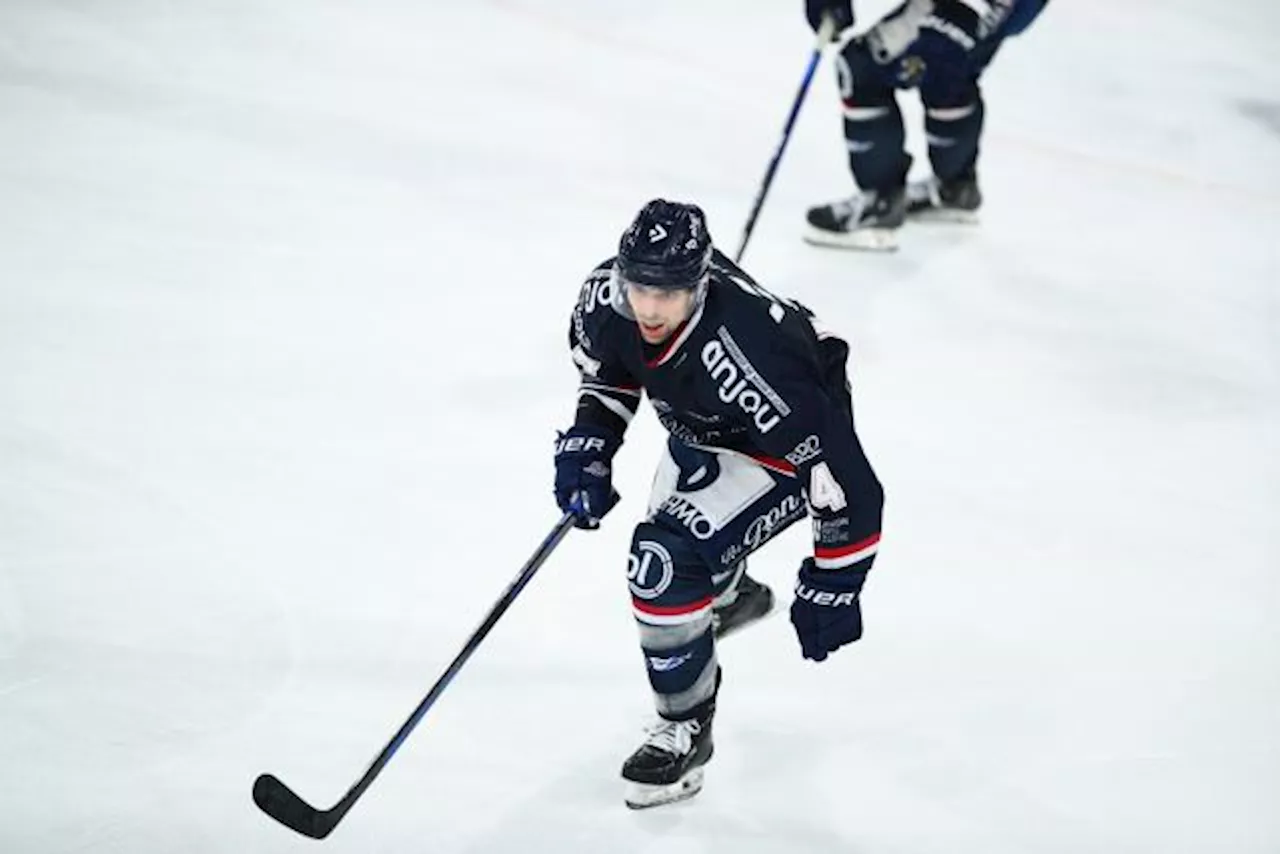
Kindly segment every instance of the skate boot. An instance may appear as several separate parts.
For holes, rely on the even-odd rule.
[[[904,224],[906,212],[906,188],[895,188],[887,191],[863,191],[847,199],[808,209],[807,217],[808,227],[803,239],[812,244],[844,248],[889,251],[897,249],[897,231]]]
[[[977,212],[982,203],[982,196],[974,177],[964,177],[944,182],[934,176],[924,180],[909,182],[907,189],[907,214],[912,220],[943,222],[974,223],[978,221]]]
[[[675,802],[691,798],[702,789],[703,765],[712,757],[713,747],[711,732],[713,709],[702,716],[680,721],[662,719],[648,728],[646,741],[624,763],[621,774],[628,784],[624,802],[632,809],[641,809]]]
[[[745,568],[736,585],[730,587],[713,602],[712,622],[716,640],[765,617],[772,611],[774,604],[774,595],[769,587],[756,581],[746,574]]]

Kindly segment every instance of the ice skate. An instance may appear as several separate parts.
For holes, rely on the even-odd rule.
[[[754,580],[744,570],[738,582],[714,601],[712,617],[714,630],[717,640],[767,616],[774,608],[774,595],[769,587]]]
[[[982,203],[982,196],[975,178],[960,178],[945,183],[932,176],[924,180],[909,182],[907,189],[907,215],[912,221],[965,223],[972,224],[978,221],[978,210]]]
[[[625,803],[630,809],[641,809],[677,802],[693,797],[702,789],[703,766],[711,757],[713,750],[711,731],[712,712],[702,717],[682,721],[660,720],[648,728],[646,741],[624,763],[622,775],[627,784]]]
[[[897,231],[904,224],[906,213],[906,198],[905,187],[887,191],[863,191],[843,200],[811,208],[807,214],[807,229],[803,238],[811,244],[843,248],[883,251],[897,250]]]

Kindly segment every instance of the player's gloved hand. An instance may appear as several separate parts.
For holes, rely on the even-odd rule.
[[[812,558],[806,558],[799,569],[795,591],[795,598],[791,606],[790,617],[800,643],[803,657],[816,661],[824,661],[828,654],[859,639],[862,633],[862,622],[859,595],[867,574],[865,570],[817,570]]]
[[[855,22],[855,15],[853,7],[853,0],[805,0],[805,10],[807,19],[815,34],[819,28],[824,15],[832,16],[835,26],[833,33],[833,39],[845,30],[853,26]]]
[[[611,461],[622,440],[610,430],[576,425],[558,435],[555,447],[555,478],[554,491],[558,506],[565,512],[575,510],[578,514],[575,527],[594,529],[607,512],[616,504],[620,497],[612,488],[612,476]]]

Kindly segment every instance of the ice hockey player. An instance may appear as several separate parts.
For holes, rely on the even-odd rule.
[[[790,615],[804,658],[818,661],[862,636],[860,592],[879,543],[883,492],[855,433],[846,364],[848,344],[825,330],[806,307],[767,291],[714,247],[699,207],[657,199],[646,204],[621,238],[617,255],[596,267],[585,281],[570,322],[569,345],[580,375],[576,419],[555,443],[555,496],[561,509],[577,513],[579,527],[594,528],[619,499],[611,480],[613,460],[644,391],[669,436],[658,465],[646,517],[634,529],[627,568],[631,599],[658,719],[622,769],[628,806],[640,808],[688,798],[701,790],[703,766],[712,755],[711,727],[721,675],[715,637],[765,615],[773,603],[771,591],[745,574],[745,558],[806,514],[812,518],[814,551],[800,563]]]
[[[897,248],[897,231],[908,217],[972,221],[982,202],[976,170],[985,111],[979,80],[1003,41],[1027,29],[1048,0],[907,0],[866,32],[848,41],[837,56],[837,71],[844,116],[844,133],[850,168],[859,191],[851,197],[809,209],[805,237],[810,243],[847,248],[890,250]],[[906,184],[912,158],[904,151],[905,128],[894,90],[917,88],[925,110],[924,123],[933,175],[927,180]],[[838,33],[854,25],[853,0],[806,0],[806,15],[815,31],[824,15],[833,17]]]

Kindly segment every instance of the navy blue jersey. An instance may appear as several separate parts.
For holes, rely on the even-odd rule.
[[[624,296],[612,278],[613,259],[596,266],[584,284],[570,324],[569,343],[581,377],[576,423],[606,429],[622,437],[644,394],[648,396],[663,426],[678,440],[692,446],[726,450],[743,455],[774,472],[799,479],[814,523],[815,563],[822,569],[869,568],[880,536],[881,489],[854,432],[846,364],[849,348],[845,341],[824,330],[808,308],[765,291],[721,252],[714,252],[705,297],[684,324],[661,347],[646,346]]]

